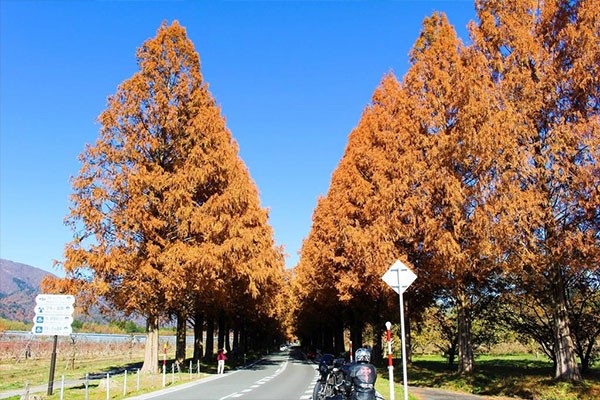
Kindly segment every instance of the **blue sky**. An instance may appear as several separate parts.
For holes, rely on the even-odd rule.
[[[70,191],[69,177],[77,174],[80,165],[77,158],[86,144],[95,142],[99,126],[94,122],[105,106],[107,97],[115,92],[118,84],[136,72],[135,51],[145,39],[152,37],[163,20],[180,20],[199,53],[204,77],[223,112],[240,149],[240,153],[260,191],[262,204],[269,208],[277,243],[286,246],[288,268],[297,264],[302,239],[308,235],[317,198],[327,192],[332,173],[343,154],[347,139],[383,75],[392,69],[400,78],[408,68],[408,53],[420,31],[422,20],[436,10],[445,12],[463,40],[468,40],[466,25],[475,15],[472,1],[233,1],[211,2],[170,1],[20,2],[1,0],[0,8],[0,257],[28,264],[60,274],[51,264],[62,257],[63,248],[72,235],[62,222],[68,211]]]

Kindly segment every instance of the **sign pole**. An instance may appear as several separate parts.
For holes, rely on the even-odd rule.
[[[391,341],[391,322],[387,321],[386,324],[387,331],[388,353],[388,360],[389,380],[389,384],[390,400],[395,400],[394,387],[393,361],[392,357],[393,357]]]
[[[406,353],[406,346],[405,327],[404,316],[403,293],[414,281],[418,276],[399,260],[396,260],[381,278],[395,291],[399,294],[400,319],[401,325],[402,354],[403,370],[404,399],[408,400]]]
[[[406,349],[405,325],[404,318],[403,293],[401,290],[399,295],[400,309],[401,323],[402,345],[402,351],[403,373],[404,396],[404,400],[408,400],[407,377],[407,372]]]
[[[57,339],[57,335],[54,335],[53,344],[53,348],[52,352],[50,368],[47,394],[52,396],[53,392],[53,387],[55,370],[56,358]]]

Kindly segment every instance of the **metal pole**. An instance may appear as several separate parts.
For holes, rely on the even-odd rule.
[[[61,381],[60,396],[60,400],[63,400],[64,396],[64,375],[62,375]]]
[[[123,394],[124,397],[126,395],[127,381],[127,370],[125,370],[124,377]]]
[[[197,360],[197,372],[199,378],[200,375],[200,362],[201,361]]]
[[[387,321],[386,324],[387,331],[388,353],[388,362],[389,378],[389,382],[390,400],[395,400],[394,385],[393,362],[393,358],[391,339],[391,322]]]
[[[110,376],[108,371],[107,374],[107,384],[106,399],[109,400],[110,398]]]
[[[163,363],[162,386],[165,387],[166,385],[166,367]]]
[[[354,358],[353,351],[353,345],[352,340],[349,341],[350,355],[350,362],[353,362]]]
[[[89,374],[90,373],[86,372],[85,383],[85,400],[87,400],[89,399],[88,388],[89,384],[88,380],[89,378]]]
[[[403,372],[404,396],[404,400],[408,400],[407,377],[406,351],[405,325],[404,320],[403,299],[403,295],[400,287],[400,292],[399,296],[400,302],[401,329],[402,339],[402,350]]]
[[[141,390],[140,389],[140,370],[138,367],[137,374],[137,391]]]
[[[192,380],[192,360],[190,360],[189,367],[189,379]]]
[[[56,359],[57,336],[58,335],[54,335],[53,344],[53,348],[52,352],[50,369],[48,387],[47,393],[50,397],[53,393],[53,388],[54,378]]]

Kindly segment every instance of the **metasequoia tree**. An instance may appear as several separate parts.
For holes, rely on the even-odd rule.
[[[495,203],[494,185],[496,164],[504,159],[494,150],[498,147],[497,129],[501,129],[503,122],[497,106],[498,101],[491,78],[485,74],[485,59],[476,52],[464,47],[457,38],[454,30],[443,14],[435,14],[424,21],[421,33],[411,53],[411,66],[404,79],[404,87],[413,106],[411,116],[417,121],[418,151],[424,156],[416,189],[420,203],[415,209],[419,213],[411,218],[417,218],[423,235],[420,252],[427,255],[431,268],[442,274],[445,296],[455,303],[458,322],[458,373],[471,373],[474,365],[471,321],[474,303],[490,292],[496,271],[495,259],[498,249],[490,235],[491,216]],[[401,225],[406,217],[397,220]]]
[[[158,361],[158,317],[169,309],[184,313],[197,301],[192,293],[200,291],[208,301],[222,301],[228,279],[234,276],[244,285],[244,292],[255,298],[282,268],[281,252],[272,246],[272,233],[266,225],[268,214],[258,206],[258,193],[237,153],[237,148],[201,75],[199,58],[182,27],[175,21],[171,26],[162,24],[155,38],[147,40],[137,52],[139,71],[120,85],[116,94],[108,98],[108,107],[100,116],[101,130],[96,145],[86,147],[80,158],[83,165],[78,176],[73,179],[72,206],[67,221],[75,230],[75,239],[66,246],[64,268],[68,279],[49,284],[104,299],[111,307],[126,313],[139,313],[147,318],[147,338],[143,371],[156,372]]]
[[[534,293],[547,292],[545,298],[550,303],[553,340],[552,351],[556,358],[555,378],[569,380],[580,380],[568,309],[568,299],[565,282],[572,276],[597,271],[600,257],[600,170],[598,166],[600,154],[600,4],[597,0],[579,1],[540,1],[535,0],[491,1],[476,2],[479,23],[471,26],[474,45],[487,59],[490,73],[503,94],[503,107],[514,126],[504,131],[504,152],[512,154],[512,163],[498,171],[500,177],[497,192],[505,196],[505,204],[498,214],[498,237],[503,237],[508,269],[527,288],[535,287]]]
[[[386,319],[396,317],[397,298],[380,278],[395,259],[402,256],[420,267],[415,251],[418,241],[416,231],[405,228],[403,236],[390,227],[388,200],[393,195],[388,192],[399,179],[409,188],[410,167],[414,166],[414,153],[408,150],[390,159],[390,153],[395,151],[405,143],[410,146],[410,132],[401,122],[409,118],[400,85],[393,74],[388,74],[382,81],[373,96],[371,105],[366,108],[356,129],[351,132],[344,155],[332,176],[331,185],[326,197],[320,199],[313,216],[313,224],[310,234],[303,244],[300,262],[296,270],[296,293],[299,300],[301,315],[310,315],[309,321],[322,313],[344,318],[341,328],[345,325],[350,327],[352,340],[355,348],[362,344],[362,329],[366,323],[372,324],[377,339]],[[404,202],[401,210],[410,210],[410,204]],[[340,330],[339,321],[335,327],[335,333]],[[309,304],[318,304],[313,310]],[[376,350],[381,344],[376,340]],[[394,188],[400,191],[398,183]]]

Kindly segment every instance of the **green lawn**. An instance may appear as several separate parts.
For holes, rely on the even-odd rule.
[[[388,372],[387,368],[384,370],[378,370],[378,374],[376,383],[375,388],[386,400],[390,400],[389,393],[389,379]],[[398,383],[395,375],[395,382],[394,387],[395,399],[402,400],[404,399],[404,393],[402,379],[400,375],[400,381]],[[411,395],[409,390],[409,400],[419,400]],[[397,374],[396,369],[393,374]],[[401,368],[399,373],[401,374]]]
[[[525,399],[548,400],[596,400],[600,398],[600,365],[596,365],[584,378],[584,382],[574,384],[562,382],[557,382],[552,379],[552,363],[544,358],[536,359],[535,355],[520,354],[516,355],[484,355],[476,357],[476,371],[472,376],[464,377],[456,374],[456,364],[453,369],[448,369],[446,360],[440,356],[414,356],[412,365],[408,367],[409,385],[439,388],[491,396],[521,397]],[[397,383],[402,381],[401,375],[394,378]],[[401,366],[401,360],[396,360],[395,365]],[[385,374],[386,369],[381,369],[381,374]]]

